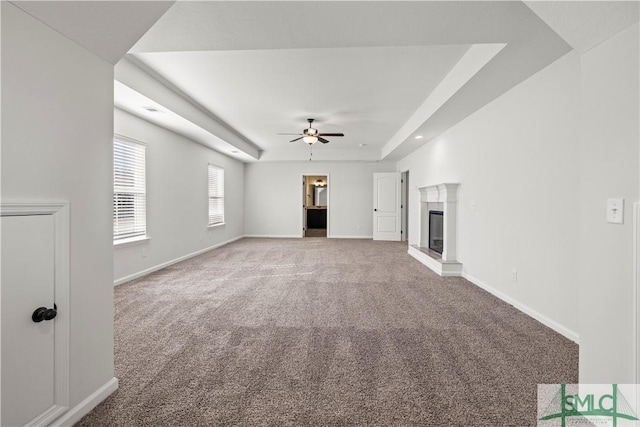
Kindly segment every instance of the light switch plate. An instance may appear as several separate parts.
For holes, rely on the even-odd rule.
[[[621,224],[623,223],[624,203],[624,199],[607,199],[607,223]]]

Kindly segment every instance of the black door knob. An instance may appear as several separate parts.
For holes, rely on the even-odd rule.
[[[33,322],[40,322],[44,320],[48,321],[54,319],[57,314],[57,308],[54,304],[54,308],[48,309],[45,307],[39,307],[33,312],[32,317]]]

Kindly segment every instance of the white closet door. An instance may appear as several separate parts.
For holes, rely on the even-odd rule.
[[[33,422],[52,410],[55,402],[55,356],[54,339],[55,319],[37,322],[32,321],[32,314],[39,307],[53,308],[55,291],[55,232],[53,215],[27,215],[23,216],[2,216],[1,221],[1,337],[1,426],[21,426]]]

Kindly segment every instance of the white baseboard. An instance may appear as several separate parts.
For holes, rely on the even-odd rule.
[[[355,239],[372,240],[374,236],[370,235],[359,236],[355,235],[331,235],[327,237],[329,238],[336,239]]]
[[[51,425],[57,427],[70,427],[77,422],[115,391],[118,389],[118,379],[114,377],[107,382],[73,408],[66,412],[60,417],[54,421]]]
[[[248,234],[243,237],[250,238],[269,238],[280,239],[297,238],[301,238],[304,236],[296,235],[255,235],[251,234],[251,235]],[[339,239],[366,239],[370,240],[373,239],[373,235],[367,236],[345,235],[330,235],[326,238]]]
[[[144,276],[169,266],[188,259],[202,254],[209,251],[226,245],[241,239],[245,236],[239,236],[214,245],[180,257],[146,269],[136,273],[123,277],[114,281],[114,287],[130,281]]]
[[[575,332],[565,327],[535,310],[520,302],[512,298],[500,291],[484,283],[478,279],[463,272],[462,277],[479,287],[483,289],[509,304],[548,327],[572,341],[579,344],[579,335]]]
[[[302,236],[300,235],[249,235],[245,234],[244,237],[247,238],[274,238],[281,239],[298,238],[302,238]]]

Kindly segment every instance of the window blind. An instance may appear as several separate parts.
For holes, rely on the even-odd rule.
[[[113,209],[114,231],[114,241],[122,240],[146,235],[146,146],[130,139],[119,136],[114,136],[114,188]]]
[[[224,222],[224,169],[218,167],[213,165],[208,165],[208,184],[209,206],[209,225],[219,224]]]

